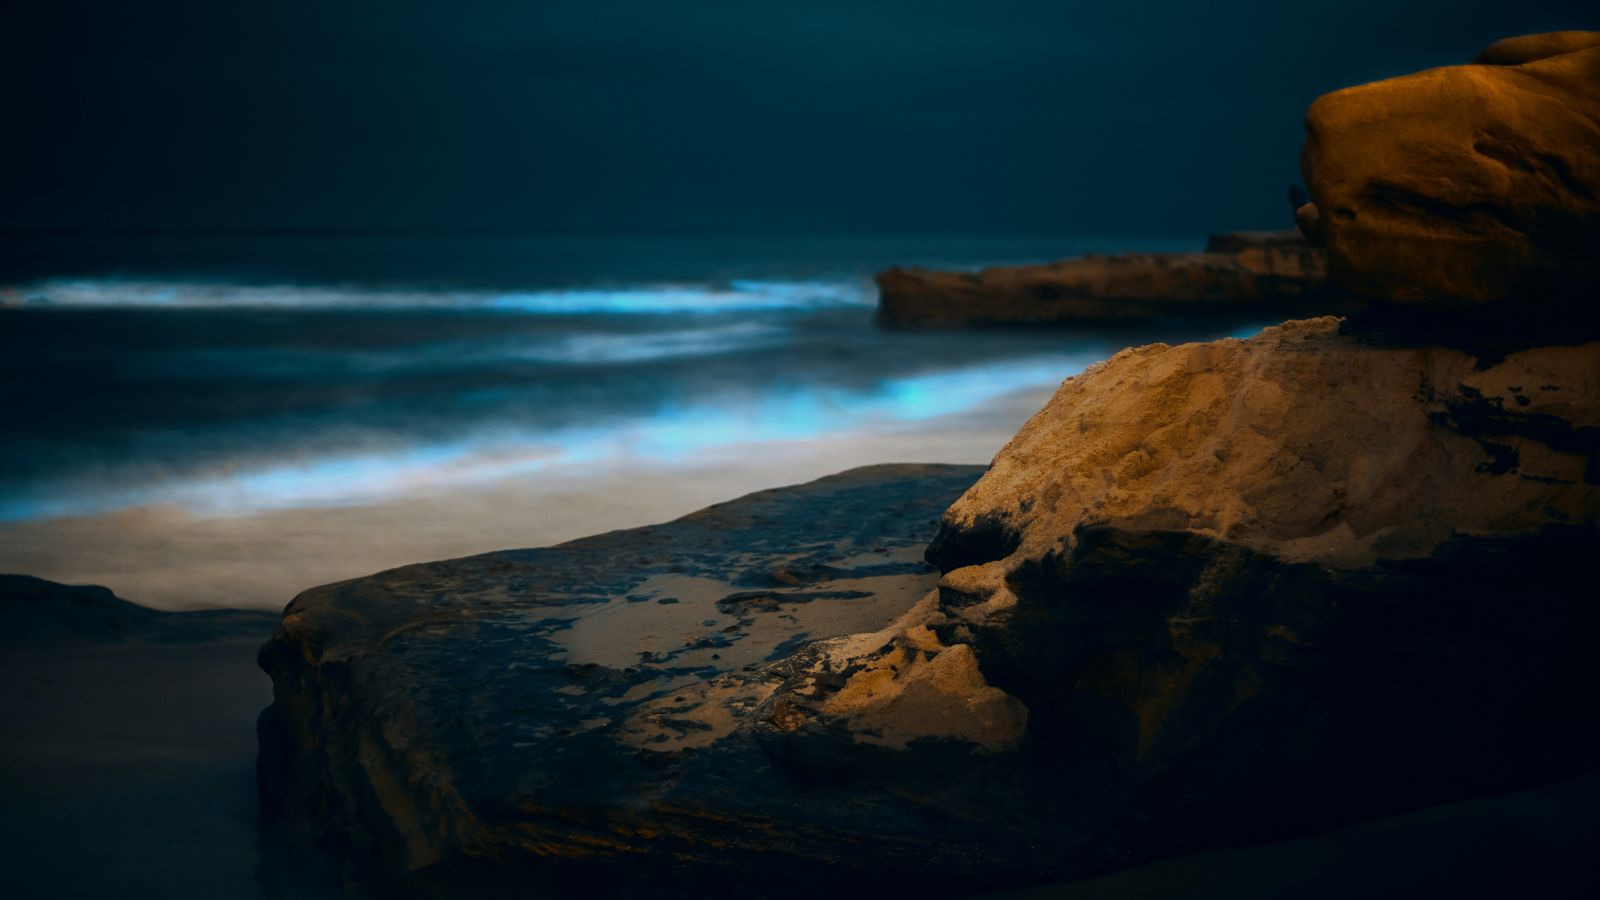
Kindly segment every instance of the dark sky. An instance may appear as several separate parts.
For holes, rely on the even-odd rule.
[[[911,0],[494,2],[130,0],[33,0],[28,11],[11,7],[1,38],[0,226],[15,228],[281,228],[488,229],[566,233],[1170,234],[1285,224],[1306,103],[1327,89],[1469,58],[1481,45],[1506,34],[1596,25],[1595,6],[1570,0],[1250,0],[1223,5],[1186,2],[1045,2]]]

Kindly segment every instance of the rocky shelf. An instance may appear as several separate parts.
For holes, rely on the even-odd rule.
[[[1356,309],[1362,304],[1327,283],[1324,252],[1310,246],[1298,231],[1250,232],[1212,235],[1202,253],[1139,253],[1085,256],[1037,266],[1001,267],[969,272],[892,268],[877,275],[879,302],[877,318],[881,325],[896,327],[1132,325],[1174,318],[1236,320],[1342,313]]]

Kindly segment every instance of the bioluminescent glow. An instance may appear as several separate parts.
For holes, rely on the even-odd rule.
[[[876,300],[869,284],[853,281],[736,280],[725,284],[660,284],[611,289],[599,287],[508,292],[488,290],[399,290],[371,287],[232,284],[223,282],[177,282],[110,279],[61,279],[41,282],[9,291],[20,305],[107,308],[347,309],[369,311],[434,309],[441,310],[499,310],[530,315],[647,314],[692,314],[870,305]]]
[[[207,372],[236,372],[242,368],[264,380],[317,380],[336,375],[389,377],[405,374],[439,375],[453,371],[480,370],[489,366],[523,364],[577,367],[651,362],[746,351],[781,343],[787,335],[782,323],[741,321],[725,324],[626,332],[574,329],[546,334],[509,334],[501,338],[417,343],[393,347],[261,347],[197,348],[169,352],[149,363],[154,370],[190,376]]]
[[[1043,393],[1096,358],[1082,354],[1032,358],[881,380],[862,390],[816,385],[783,390],[730,391],[683,405],[666,405],[650,416],[616,418],[603,422],[539,433],[508,427],[485,427],[451,441],[376,451],[328,455],[300,462],[235,460],[225,470],[122,486],[83,484],[37,496],[8,498],[0,503],[0,519],[9,521],[99,514],[131,506],[170,505],[204,515],[246,514],[261,510],[374,502],[401,494],[481,484],[563,468],[602,465],[669,466],[745,446],[758,453],[762,444],[814,440],[844,434],[919,428],[931,420],[970,413],[991,402],[1019,392]]]

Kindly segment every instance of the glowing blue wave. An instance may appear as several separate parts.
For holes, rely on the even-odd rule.
[[[689,462],[730,448],[799,441],[886,431],[920,430],[933,420],[983,410],[987,405],[1020,392],[1041,394],[1099,357],[1086,353],[1033,358],[884,380],[865,391],[823,386],[757,393],[732,392],[681,407],[664,407],[654,415],[541,434],[487,429],[449,443],[353,453],[292,464],[275,464],[253,469],[244,464],[194,478],[128,487],[74,485],[37,497],[0,500],[0,520],[12,521],[97,514],[134,506],[175,505],[199,514],[243,514],[261,510],[368,503],[425,490],[476,485],[558,469],[613,464],[636,466]]]
[[[205,372],[232,373],[244,371],[259,379],[318,381],[335,375],[380,377],[479,370],[496,365],[523,363],[576,367],[648,362],[739,352],[782,344],[790,334],[779,322],[740,321],[726,324],[638,331],[579,330],[547,335],[516,333],[497,340],[474,339],[377,348],[342,347],[331,348],[297,347],[208,348],[173,351],[146,363],[153,370],[192,376]]]
[[[876,299],[869,283],[858,281],[735,280],[726,284],[663,284],[617,288],[575,288],[510,292],[487,290],[391,290],[379,288],[149,281],[108,279],[62,280],[42,282],[6,292],[6,303],[25,306],[55,306],[101,308],[178,308],[412,310],[494,310],[537,315],[705,313],[872,305]]]

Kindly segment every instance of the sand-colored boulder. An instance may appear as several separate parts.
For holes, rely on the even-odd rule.
[[[1130,349],[1064,383],[1051,402],[1016,434],[978,484],[945,513],[946,530],[967,534],[998,526],[1025,558],[1063,550],[1078,527],[1136,522],[1228,542],[1287,561],[1346,567],[1428,557],[1447,541],[1465,536],[1536,532],[1547,525],[1600,522],[1600,344],[1532,348],[1495,360],[1441,347],[1391,347],[1341,332],[1341,319],[1325,318],[1284,323],[1252,339]],[[946,547],[933,552],[947,569],[956,561]]]
[[[950,508],[928,556],[943,569],[934,635],[971,646],[987,683],[1027,706],[1027,746],[1079,792],[1070,772],[1098,772],[1091,804],[1115,813],[1098,839],[1132,852],[1198,840],[1264,839],[1268,824],[1290,830],[1563,777],[1600,763],[1600,723],[1577,710],[1600,685],[1586,649],[1600,620],[1590,584],[1600,541],[1600,343],[1530,348],[1493,358],[1440,347],[1386,345],[1326,318],[1286,323],[1252,339],[1131,349],[1069,380],[998,455],[988,473]]]
[[[1481,51],[1474,61],[1479,64],[1494,65],[1517,65],[1581,50],[1600,46],[1600,32],[1584,31],[1563,31],[1510,37],[1497,41]]]
[[[1509,315],[1528,312],[1527,302],[1559,297],[1570,309],[1590,313],[1600,271],[1600,45],[1596,33],[1568,32],[1511,39],[1486,49],[1484,59],[1498,64],[1453,66],[1341,90],[1318,99],[1309,110],[1302,168],[1314,207],[1297,217],[1314,241],[1327,247],[1330,277],[1348,290],[1386,301],[1474,306],[1506,302]]]

